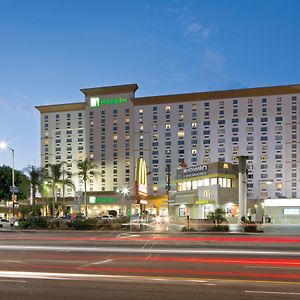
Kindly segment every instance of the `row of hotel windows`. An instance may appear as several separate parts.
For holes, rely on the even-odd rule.
[[[227,188],[231,188],[232,186],[232,179],[219,177],[217,178],[208,178],[197,180],[190,180],[183,182],[177,183],[176,185],[176,189],[178,192],[183,191],[196,190],[199,188],[197,187],[210,186],[219,185],[220,187]]]
[[[292,96],[291,98],[292,102],[291,111],[296,110],[296,102],[297,98],[296,96]],[[235,99],[231,101],[234,106],[234,113],[238,113],[237,109],[239,101]],[[263,112],[267,112],[266,111],[267,98],[263,98],[262,97],[261,102],[263,106]],[[178,105],[179,112],[183,112],[184,108],[184,104],[179,104],[181,105]],[[204,102],[204,106],[206,110],[210,107],[210,102]],[[165,111],[169,114],[171,110],[171,106],[165,106]],[[71,113],[67,113],[66,115],[67,117],[67,121],[71,121]],[[197,110],[197,104],[193,103],[195,104],[192,104],[192,110],[195,111]],[[226,102],[227,104],[227,101],[219,101],[219,104],[222,108]],[[58,120],[59,122],[61,114],[56,114],[55,118],[57,122]],[[49,117],[48,115],[44,115],[44,121],[48,123]],[[277,98],[277,105],[281,105],[282,100],[281,98]],[[154,106],[152,107],[153,111],[157,113],[158,110],[158,106]],[[79,119],[81,119],[84,113],[80,112],[77,115]],[[252,99],[248,99],[248,105],[252,105],[253,104],[253,100]],[[144,108],[140,108],[139,111],[140,114],[144,112]],[[276,108],[279,113],[281,110],[281,106],[280,106]],[[117,114],[117,110],[115,108],[112,113]],[[224,110],[220,110],[220,115],[224,114]],[[95,113],[92,111],[89,112],[90,116],[91,116]],[[248,113],[252,113],[251,108],[250,106]],[[104,109],[103,111],[102,109],[101,114],[105,113]],[[128,111],[129,114],[129,110],[127,107],[126,112]],[[255,100],[256,103],[259,100]]]
[[[234,113],[237,113],[237,105],[239,104],[239,100],[237,99],[233,99],[232,102],[234,109]],[[263,105],[263,112],[265,112],[264,110],[265,110],[267,103],[267,98],[262,98],[261,101],[262,107]],[[219,106],[223,107],[226,104],[224,103],[228,103],[228,99],[227,101],[220,100],[222,101],[219,101]],[[248,99],[248,105],[252,106],[254,101],[256,103],[259,101],[257,100],[253,101],[253,99]],[[165,109],[166,113],[170,113],[171,111],[171,106],[165,106]],[[184,106],[183,104],[179,104],[178,107],[179,111],[183,112]],[[204,102],[204,108],[206,109],[210,107],[210,102]],[[195,111],[197,110],[197,104],[193,103],[195,104],[192,104],[192,110]],[[281,98],[277,98],[277,105],[281,105],[282,101],[282,99]],[[153,112],[157,112],[158,111],[158,107],[157,106],[153,106],[152,108]],[[296,101],[297,99],[297,97],[296,96],[292,96],[291,99],[292,101]],[[144,112],[143,108],[139,108],[139,113],[143,113]],[[277,111],[281,111],[280,107]],[[222,110],[220,114],[224,114],[222,112]],[[251,110],[250,113],[252,113]]]

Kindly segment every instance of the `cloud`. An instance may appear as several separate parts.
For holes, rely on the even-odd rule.
[[[190,6],[186,5],[182,7],[179,6],[180,2],[176,7],[169,7],[167,11],[169,12],[167,13],[173,14],[180,22],[180,24],[183,30],[183,34],[185,37],[189,37],[195,39],[193,40],[198,41],[209,38],[212,35],[217,33],[217,29],[216,25],[212,24],[208,25],[204,25],[199,18],[196,18]],[[192,3],[191,0],[190,3]]]
[[[207,38],[212,34],[216,33],[216,29],[215,25],[211,25],[206,27],[201,24],[200,21],[196,21],[188,24],[186,26],[184,35],[187,36],[200,36],[206,38]]]

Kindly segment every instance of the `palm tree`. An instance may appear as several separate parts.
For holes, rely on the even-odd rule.
[[[56,189],[57,185],[62,184],[64,190],[64,186],[67,185],[74,187],[74,185],[72,181],[67,177],[66,179],[64,176],[65,174],[69,174],[69,172],[65,172],[62,168],[62,167],[65,162],[59,162],[61,163],[53,164],[48,164],[47,163],[46,168],[48,168],[48,178],[50,179],[50,183],[52,187],[52,214],[54,218],[54,216],[56,193]],[[63,203],[63,211],[65,207],[65,203]],[[63,176],[63,179],[60,178]]]
[[[25,170],[26,173],[28,173],[29,179],[30,184],[32,188],[32,205],[35,206],[36,202],[36,197],[37,189],[40,183],[40,178],[41,168],[30,165],[32,166],[28,166]]]
[[[90,175],[94,175],[94,173],[93,169],[98,167],[97,166],[97,165],[93,163],[90,159],[86,158],[82,161],[81,160],[77,162],[77,166],[79,171],[78,174],[83,179],[84,183],[84,196],[85,214],[86,218],[88,213],[87,210],[87,190],[86,192],[87,184],[87,180],[89,179]]]
[[[46,216],[48,216],[48,206],[47,195],[45,198],[45,185],[47,185],[49,183],[50,179],[48,172],[48,171],[45,167],[41,167],[40,170],[40,175],[38,189],[42,197],[43,203],[46,197]]]

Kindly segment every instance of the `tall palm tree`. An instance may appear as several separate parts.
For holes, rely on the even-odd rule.
[[[62,168],[62,167],[65,162],[59,162],[61,163],[53,164],[47,164],[46,167],[48,170],[48,176],[50,180],[50,184],[52,188],[52,215],[54,218],[55,203],[56,195],[56,191],[57,185],[62,185],[64,190],[64,186],[67,185],[74,187],[74,185],[72,181],[67,177],[65,178],[64,174],[69,174],[69,172],[65,172]],[[63,203],[63,211],[65,208],[65,203]]]
[[[95,174],[94,169],[97,168],[97,165],[93,163],[90,159],[86,158],[82,161],[81,160],[77,162],[77,166],[79,171],[78,174],[83,179],[84,183],[84,200],[85,210],[85,214],[86,218],[88,216],[87,207],[87,190],[86,192],[87,186],[87,181],[90,177],[90,175],[94,175]]]
[[[43,203],[46,197],[46,216],[48,216],[48,206],[47,195],[45,195],[45,185],[47,185],[49,183],[50,179],[48,172],[48,171],[45,167],[41,167],[40,170],[40,175],[38,189],[42,197],[42,199]]]
[[[41,168],[31,165],[32,166],[28,166],[24,171],[28,174],[30,184],[32,188],[32,205],[34,206],[36,203],[36,195],[38,187],[40,183],[40,178]]]

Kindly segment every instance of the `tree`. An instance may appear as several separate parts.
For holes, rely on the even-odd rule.
[[[95,174],[94,169],[97,168],[97,165],[93,163],[90,159],[86,158],[82,161],[81,160],[77,162],[77,166],[79,171],[78,174],[83,179],[84,183],[84,196],[85,214],[86,218],[88,213],[87,210],[87,190],[86,192],[87,186],[87,181],[90,177],[90,175],[94,175]]]
[[[68,185],[74,187],[74,186],[73,182],[68,178],[69,177],[61,179],[63,174],[65,174],[62,168],[62,167],[65,162],[59,162],[61,163],[53,164],[47,164],[45,168],[48,170],[48,176],[45,177],[47,181],[49,181],[50,184],[52,188],[52,216],[54,217],[56,193],[56,189],[58,185]],[[63,205],[64,207],[64,202]]]
[[[11,187],[12,185],[12,169],[8,166],[2,165],[4,166],[0,166],[0,200],[5,200],[7,201],[11,199],[10,185]],[[18,198],[21,199],[27,199],[29,195],[29,184],[30,186],[28,179],[25,174],[24,175],[21,171],[15,170],[15,186],[20,188],[19,189]]]
[[[210,212],[208,216],[208,219],[211,219],[213,221],[214,227],[218,227],[222,222],[226,221],[225,212],[223,209],[219,208],[216,208],[214,212]]]
[[[39,184],[40,186],[41,174],[41,168],[30,165],[32,166],[28,166],[25,170],[27,173],[29,177],[29,181],[32,188],[32,205],[35,206],[36,204],[36,195]]]

